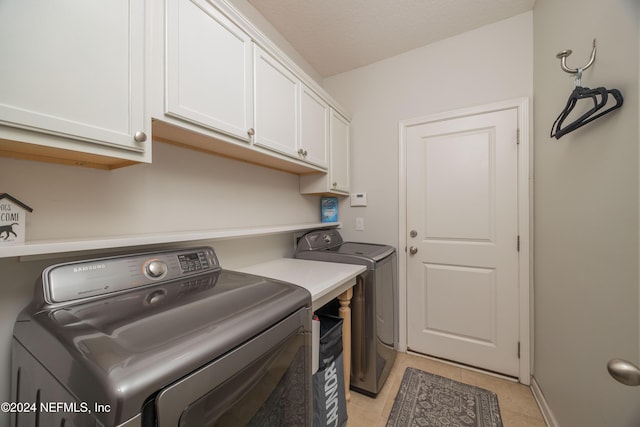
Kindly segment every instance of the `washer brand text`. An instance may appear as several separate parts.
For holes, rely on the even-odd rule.
[[[96,270],[105,269],[106,268],[106,264],[94,264],[90,265],[77,267],[74,267],[73,270],[74,273],[84,272]]]

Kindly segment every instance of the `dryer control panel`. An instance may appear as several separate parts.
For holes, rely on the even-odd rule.
[[[82,299],[93,298],[116,292],[129,290],[135,287],[151,285],[220,269],[220,265],[213,249],[209,247],[203,247],[176,251],[166,251],[88,260],[54,265],[44,270],[43,275],[43,295],[46,302],[52,304],[69,302]]]

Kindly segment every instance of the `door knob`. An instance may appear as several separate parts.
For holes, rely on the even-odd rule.
[[[413,246],[411,246],[409,250],[409,251],[411,255],[415,255],[418,251],[418,248],[417,248]]]
[[[636,386],[640,385],[640,368],[632,363],[621,359],[612,359],[607,364],[607,368],[610,375],[615,379],[621,383],[630,386]]]
[[[410,237],[415,238],[417,235],[417,231],[415,230],[411,230],[410,233]]]

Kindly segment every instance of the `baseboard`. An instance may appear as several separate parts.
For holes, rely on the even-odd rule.
[[[408,349],[405,353],[421,357],[435,361],[444,364],[457,367],[476,372],[508,381],[518,383],[518,378],[505,375],[500,373],[479,368],[473,366],[458,362],[442,358],[420,353]]]
[[[531,377],[531,389],[535,399],[540,409],[546,424],[549,427],[559,427],[559,425],[552,413],[551,409],[547,403],[542,392],[542,391],[534,377]]]

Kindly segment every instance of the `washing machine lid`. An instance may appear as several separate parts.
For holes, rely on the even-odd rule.
[[[111,405],[114,415],[124,421],[139,412],[145,400],[157,391],[217,358],[304,307],[311,307],[311,296],[306,289],[288,283],[224,269],[215,269],[206,273],[134,289],[84,301],[42,306],[37,300],[21,313],[14,327],[14,338],[23,346],[75,396],[82,396],[82,400]]]
[[[295,255],[296,258],[329,262],[334,262],[363,265],[370,269],[374,269],[376,263],[382,260],[396,251],[392,246],[378,244],[351,242],[344,242],[341,236],[337,230],[332,229],[330,230],[318,230],[307,233],[299,240]]]
[[[326,251],[340,255],[355,256],[361,256],[377,261],[384,259],[389,255],[394,252],[394,248],[390,246],[386,245],[366,243],[349,242],[345,242],[340,245],[326,250]]]
[[[321,250],[307,251],[300,251],[296,252],[295,257],[301,259],[329,262],[363,265],[368,269],[372,270],[376,268],[377,263],[394,253],[395,249],[391,246],[361,243],[355,243],[347,242],[342,245]]]

